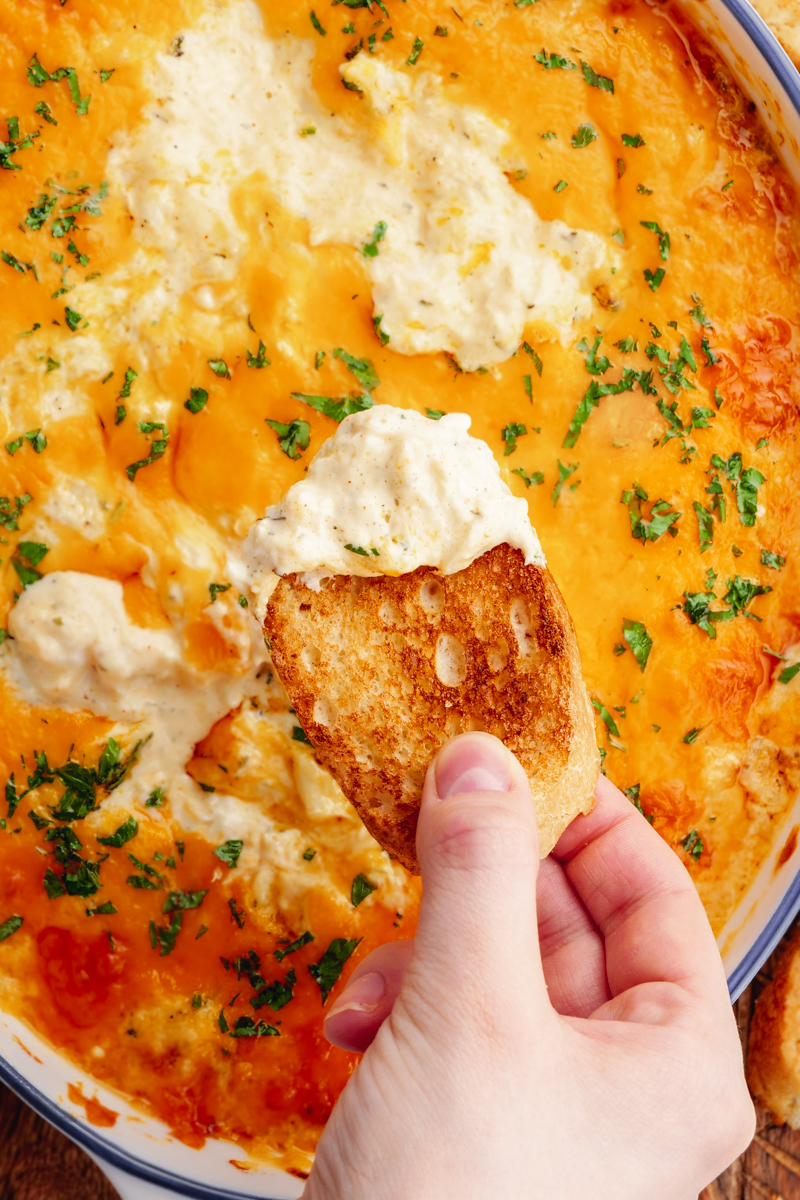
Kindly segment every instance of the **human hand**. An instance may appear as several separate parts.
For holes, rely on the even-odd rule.
[[[360,964],[326,1019],[325,1033],[334,1044],[366,1053],[343,1093],[322,1136],[304,1200],[618,1200],[691,1200],[750,1142],[755,1118],[743,1076],[742,1057],[716,943],[691,879],[674,854],[617,788],[601,776],[594,812],[571,823],[550,858],[539,864],[535,816],[525,773],[500,742],[486,734],[466,734],[445,745],[427,772],[416,838],[424,889],[416,939],[379,947]]]

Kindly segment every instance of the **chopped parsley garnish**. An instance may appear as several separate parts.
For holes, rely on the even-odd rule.
[[[703,505],[694,500],[693,506],[698,522],[698,526],[700,549],[701,554],[711,547],[713,540],[713,529],[714,523],[712,510],[706,509]]]
[[[703,335],[701,342],[701,347],[708,366],[713,366],[718,364],[720,360],[711,348],[707,336]]]
[[[544,482],[544,476],[542,472],[531,472],[529,475],[522,467],[513,469],[512,473],[519,475],[523,480],[527,488],[533,485],[542,485]]]
[[[414,41],[411,53],[407,61],[407,65],[411,66],[416,64],[424,47],[423,41],[417,36]]]
[[[267,1004],[273,1011],[277,1011],[293,1000],[293,988],[296,983],[296,973],[292,967],[287,974],[283,983],[277,980],[258,991],[249,1001],[255,1011]]]
[[[573,148],[584,148],[590,145],[597,137],[596,131],[591,123],[582,123],[579,127],[576,133],[573,135],[571,140]]]
[[[649,541],[654,542],[670,530],[682,515],[681,511],[673,511],[672,503],[662,499],[655,500],[651,508],[650,517],[646,518],[642,511],[642,503],[649,500],[648,492],[636,481],[631,489],[624,491],[621,496],[621,503],[628,505],[632,536],[644,544]],[[671,535],[676,536],[677,530]]]
[[[157,808],[162,806],[163,802],[163,788],[159,787],[153,789],[145,802],[145,807],[152,808]]]
[[[449,35],[448,27],[439,25],[437,25],[434,31],[434,36],[445,37]]]
[[[360,872],[353,880],[351,888],[351,902],[354,908],[358,907],[377,887],[378,885],[371,882]]]
[[[229,583],[225,584],[209,583],[210,603],[214,604],[219,593],[223,593],[230,589],[232,585]]]
[[[594,343],[590,348],[585,338],[581,339],[577,344],[577,349],[585,353],[586,358],[585,365],[587,372],[593,375],[602,375],[613,366],[605,356],[598,357],[597,352],[600,346],[602,340],[602,336],[596,336]]]
[[[711,456],[711,467],[723,472],[734,487],[741,524],[748,526],[754,526],[756,518],[758,503],[758,489],[767,479],[754,467],[743,469],[742,456],[740,452],[733,452],[726,461],[716,454]]]
[[[273,1025],[264,1023],[263,1021],[256,1023],[252,1017],[246,1016],[242,1016],[237,1019],[230,1034],[232,1038],[275,1036],[281,1036],[279,1030]]]
[[[644,277],[653,292],[657,291],[665,276],[666,272],[664,268],[660,268],[654,272],[647,268],[644,271]]]
[[[622,134],[622,139],[623,145],[633,148],[637,148],[646,144],[642,136],[638,133],[634,135]]]
[[[524,341],[522,345],[523,350],[529,355],[532,360],[534,367],[541,378],[543,370],[543,364],[541,359],[534,349],[530,345],[527,341]]]
[[[380,341],[381,346],[386,346],[390,341],[390,335],[381,328],[381,323],[383,319],[383,313],[372,318],[373,327],[376,334]]]
[[[642,672],[645,670],[653,644],[653,640],[646,629],[643,623],[623,618],[623,637],[630,647],[635,658]]]
[[[658,239],[660,258],[664,261],[668,260],[670,255],[670,236],[668,232],[663,231],[657,222],[649,221],[640,221],[640,225],[656,234]]]
[[[228,905],[231,913],[232,918],[239,929],[242,929],[246,923],[243,914],[244,910],[238,908],[235,898],[231,897],[228,901]]]
[[[645,195],[653,195],[653,190],[649,188],[642,184],[637,184],[637,193]]]
[[[613,93],[614,93],[614,84],[612,79],[598,74],[587,62],[580,59],[583,76],[588,85]]]
[[[66,894],[66,889],[60,878],[49,868],[47,868],[43,879],[43,885],[50,901]]]
[[[313,9],[310,14],[310,19],[313,27],[322,37],[326,36],[326,30],[322,26]]]
[[[18,519],[23,507],[33,499],[29,493],[24,494],[13,498],[13,506],[9,497],[0,497],[0,526],[11,532],[18,530]]]
[[[531,375],[523,375],[523,384],[526,394],[531,402],[531,404],[533,401],[532,384]]]
[[[100,889],[99,872],[99,863],[89,862],[82,862],[77,870],[65,872],[63,879],[67,894],[72,896],[87,897],[94,895]]]
[[[267,419],[266,423],[276,432],[281,450],[292,460],[298,460],[301,456],[301,451],[307,449],[310,441],[310,424],[298,418],[287,424]]]
[[[82,315],[68,306],[65,306],[65,317],[66,323],[71,331],[75,331],[83,318]]]
[[[323,956],[318,963],[309,964],[308,970],[320,989],[323,1006],[330,992],[340,977],[345,963],[363,939],[350,939],[336,938],[330,944]]]
[[[386,222],[382,221],[378,221],[374,229],[370,240],[363,246],[362,250],[363,256],[373,258],[379,255],[379,244],[384,238],[387,232],[388,227]]]
[[[746,611],[749,605],[756,596],[767,594],[773,591],[771,587],[758,584],[754,581],[737,575],[733,580],[727,579],[728,590],[723,598],[723,602],[728,603],[734,615],[743,615],[759,621],[762,620],[754,614]]]
[[[501,432],[502,439],[505,444],[504,456],[508,456],[516,450],[517,446],[517,438],[527,434],[527,430],[524,424],[509,422]]]
[[[32,264],[27,264],[18,259],[13,255],[3,249],[0,253],[0,259],[7,264],[20,273],[24,275],[27,270],[33,270]]]
[[[762,620],[755,614],[746,610],[755,597],[771,592],[771,587],[761,585],[751,580],[737,576],[727,579],[728,590],[722,599],[729,607],[723,610],[712,610],[709,605],[718,598],[711,589],[716,577],[712,571],[707,576],[707,591],[695,593],[684,592],[685,603],[682,607],[692,624],[696,624],[712,639],[716,638],[716,624],[742,615],[754,620]]]
[[[800,661],[792,665],[783,669],[780,673],[778,677],[779,682],[783,684],[788,684],[800,671]]]
[[[295,725],[292,730],[292,740],[300,742],[309,745],[313,745],[301,726]]]
[[[157,926],[153,920],[149,922],[150,941],[153,949],[160,948],[160,956],[168,956],[174,948],[179,933],[182,927],[183,919],[183,911],[176,911],[167,927]]]
[[[692,298],[695,306],[689,310],[689,314],[701,327],[708,328],[713,328],[712,323],[707,316],[704,310],[703,304],[699,296],[693,293]]]
[[[434,420],[439,421],[446,413],[442,410],[437,410],[429,408],[426,408],[425,411],[428,418]]]
[[[544,47],[541,53],[534,55],[535,60],[548,70],[556,69],[573,70],[577,70],[577,65],[569,60],[554,53],[548,54]]]
[[[316,849],[309,847],[304,852],[302,856],[303,860],[308,862],[312,861],[315,856],[317,852]]]
[[[557,459],[557,463],[559,474],[559,478],[554,487],[551,496],[552,503],[555,508],[559,500],[564,482],[579,468],[580,464],[576,463],[570,464],[566,466]]]
[[[100,844],[111,847],[120,847],[137,835],[139,826],[135,818],[130,817],[122,824],[121,824],[113,834],[106,837],[98,837],[97,839]]]
[[[760,559],[762,565],[778,571],[780,571],[785,564],[786,558],[774,552],[762,549]]]
[[[185,402],[184,407],[193,414],[196,414],[203,410],[208,400],[208,392],[202,388],[190,387],[190,398]]]
[[[15,914],[6,919],[0,926],[0,942],[5,941],[21,928],[24,922],[24,918]]]
[[[701,838],[696,829],[692,829],[680,842],[680,845],[689,856],[696,862],[702,853],[704,846]]]
[[[91,97],[89,96],[81,97],[77,73],[74,67],[61,67],[52,73],[48,73],[39,62],[36,54],[34,52],[27,69],[27,78],[32,85],[39,88],[46,82],[56,82],[66,78],[72,100],[76,107],[76,113],[80,116],[87,114]]]
[[[601,701],[592,699],[592,705],[597,711],[600,719],[604,723],[610,734],[619,737],[619,730],[613,717],[606,706]]]
[[[568,185],[567,181],[562,178],[554,187],[555,194],[560,194]]]
[[[177,891],[169,892],[162,907],[163,914],[178,910],[182,911],[193,910],[199,907],[208,891],[207,889],[193,892]]]
[[[55,126],[58,124],[57,120],[53,117],[51,108],[45,101],[39,101],[36,105],[34,110],[36,114],[41,115],[46,122]]]
[[[115,907],[112,902],[108,901],[100,905],[93,908],[89,908],[85,909],[86,915],[91,917],[101,915],[111,915],[116,914],[118,910]]]
[[[213,853],[220,861],[233,868],[237,866],[239,858],[243,848],[243,841],[239,839],[230,839],[215,849]]]
[[[25,223],[30,229],[35,231],[39,230],[46,221],[56,204],[58,199],[57,194],[49,195],[43,192],[40,196],[39,204],[29,208],[25,219]]]
[[[347,397],[336,398],[292,392],[290,398],[298,400],[308,405],[324,415],[329,417],[340,423],[347,416],[370,408],[374,405],[374,401],[369,393],[364,393],[360,395],[353,394]]]
[[[335,348],[333,352],[334,356],[345,364],[355,377],[361,386],[370,394],[380,384],[380,380],[372,363],[367,359],[358,359],[341,348]]]
[[[314,940],[314,936],[307,930],[294,941],[286,945],[283,949],[274,950],[274,956],[279,963],[288,955],[295,952]]]
[[[142,468],[151,464],[164,455],[169,441],[169,434],[166,424],[162,422],[144,422],[138,422],[138,430],[147,435],[158,430],[163,436],[151,442],[150,454],[145,458],[126,466],[126,473],[130,481],[133,482],[138,471]]]
[[[105,70],[101,69],[100,74],[101,82],[107,82],[115,72],[116,68]]]
[[[637,382],[644,394],[656,394],[652,384],[652,371],[639,371],[625,367],[620,381],[616,383],[601,383],[594,378],[580,402],[572,419],[566,436],[562,444],[564,448],[573,448],[578,440],[582,428],[594,408],[598,407],[601,398],[608,395],[621,393],[632,390]]]
[[[40,428],[27,432],[22,436],[29,442],[35,453],[40,454],[47,448],[48,442],[46,436],[42,433]]]
[[[617,348],[623,353],[627,353],[636,352],[638,349],[638,341],[634,338],[630,336],[620,340],[616,344]]]
[[[143,875],[132,875],[127,876],[127,884],[140,890],[159,890],[162,884]]]
[[[231,379],[230,371],[225,361],[221,359],[215,360],[207,360],[207,363],[217,377],[229,380]]]

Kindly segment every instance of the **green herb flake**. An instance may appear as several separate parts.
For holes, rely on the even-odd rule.
[[[377,887],[378,885],[371,882],[360,872],[353,880],[351,888],[351,902],[354,908],[358,907]]]
[[[660,268],[653,273],[648,267],[643,272],[646,281],[653,292],[657,291],[661,284],[665,276],[666,272],[664,268]]]
[[[587,62],[580,59],[583,76],[586,82],[590,86],[595,87],[613,94],[614,92],[614,84],[612,79],[598,74]]]
[[[301,451],[307,449],[310,442],[310,424],[302,419],[296,419],[287,424],[267,419],[266,423],[276,432],[281,450],[293,461],[301,458]]]
[[[283,948],[274,951],[274,956],[279,963],[288,955],[295,952],[314,940],[314,936],[307,930],[294,941],[288,944]]]
[[[24,917],[14,914],[5,920],[0,926],[0,942],[5,941],[21,928],[24,922]]]
[[[170,954],[175,946],[178,935],[182,927],[183,919],[183,911],[176,911],[167,927],[157,926],[153,920],[149,923],[151,942],[154,949],[158,947],[162,957]]]
[[[531,472],[529,475],[522,467],[513,469],[512,473],[519,475],[523,480],[527,488],[533,485],[542,485],[544,482],[544,476],[542,472]]]
[[[97,840],[100,844],[111,847],[120,847],[137,835],[139,827],[138,823],[134,817],[129,817],[126,821],[119,826],[114,833],[106,837],[98,837]]]
[[[292,967],[287,974],[283,982],[277,981],[259,990],[255,996],[249,1000],[255,1011],[267,1004],[273,1011],[278,1011],[293,999],[293,989],[296,983],[296,973]]]
[[[381,383],[373,365],[368,358],[360,359],[355,357],[340,347],[333,350],[334,356],[345,364],[355,377],[361,386],[370,394]]]
[[[622,141],[625,146],[633,148],[638,148],[645,145],[645,141],[641,135],[638,133],[634,135],[622,134]]]
[[[291,398],[301,401],[326,416],[340,423],[345,417],[372,407],[375,402],[369,393],[340,398],[336,398],[292,392]]]
[[[800,671],[800,660],[796,663],[783,669],[778,676],[779,683],[788,684]]]
[[[320,989],[323,1007],[330,992],[340,977],[345,963],[353,953],[362,939],[351,939],[335,938],[331,943],[323,956],[318,963],[309,964],[308,970]]]
[[[535,54],[534,59],[547,70],[559,69],[568,70],[577,70],[577,65],[564,57],[554,53],[549,53],[543,48],[540,54]]]
[[[774,552],[762,549],[760,557],[761,564],[779,572],[785,564],[786,558]]]
[[[316,849],[309,847],[304,852],[302,856],[303,860],[308,862],[312,861],[315,856],[317,852]]]
[[[113,915],[118,911],[111,901],[107,901],[100,905],[93,908],[89,908],[85,909],[85,914],[90,917],[98,916]]]
[[[567,181],[562,178],[554,187],[555,194],[560,194],[568,185]]]
[[[379,252],[379,243],[384,239],[388,229],[387,223],[383,221],[378,221],[375,226],[371,237],[362,248],[362,252],[365,257],[373,258],[378,256]]]
[[[528,431],[524,424],[509,422],[501,432],[502,439],[505,444],[504,456],[508,456],[514,452],[517,448],[517,439],[522,436],[526,435]]]
[[[197,414],[203,410],[208,400],[208,392],[202,388],[190,387],[190,398],[184,403],[184,407],[192,414]]]
[[[246,354],[247,367],[255,369],[261,369],[271,365],[271,361],[266,356],[266,347],[263,341],[259,340],[258,354],[254,355],[247,349]],[[301,131],[305,134],[314,133],[315,129],[310,129]]]
[[[609,733],[617,737],[620,736],[619,730],[613,717],[606,706],[601,701],[592,699],[592,705],[597,711],[600,719],[605,725]]]
[[[683,744],[693,745],[702,731],[704,727],[695,727],[688,731],[681,740]]]
[[[412,66],[416,64],[424,47],[423,41],[417,36],[414,41],[411,53],[407,61],[407,65]]]
[[[313,27],[322,37],[326,36],[326,30],[322,26],[313,9],[310,14],[310,19]]]
[[[169,892],[162,907],[162,913],[167,914],[173,911],[185,911],[197,909],[201,904],[209,889],[192,892],[176,891]]]
[[[310,739],[300,725],[294,725],[292,731],[292,740],[303,743],[303,744],[312,745]]]
[[[704,847],[702,840],[696,829],[692,829],[679,843],[684,850],[695,862],[699,859]]]
[[[645,670],[653,644],[653,640],[643,623],[623,618],[623,637],[630,647],[635,658],[642,672]]]
[[[595,129],[591,123],[582,123],[579,127],[576,133],[572,136],[571,141],[573,148],[584,148],[590,145],[598,137]]]
[[[238,864],[239,858],[243,848],[243,841],[238,839],[232,839],[227,841],[215,849],[213,853],[220,861],[234,869]]]
[[[558,504],[564,482],[579,468],[580,463],[574,463],[566,466],[557,459],[557,463],[559,474],[559,478],[553,489],[551,497],[552,503],[554,507]]]
[[[641,226],[657,234],[660,257],[664,262],[669,259],[671,246],[669,233],[662,230],[660,226],[657,222],[649,221],[640,221]]]

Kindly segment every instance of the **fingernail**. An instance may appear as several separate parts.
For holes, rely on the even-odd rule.
[[[327,1015],[326,1019],[345,1011],[355,1011],[367,1013],[374,1012],[385,995],[386,991],[386,982],[384,976],[378,972],[369,972],[350,982]]]
[[[440,799],[478,791],[510,791],[511,783],[508,756],[502,744],[497,739],[485,734],[467,734],[455,739],[443,747],[436,760],[436,780],[437,792]]]

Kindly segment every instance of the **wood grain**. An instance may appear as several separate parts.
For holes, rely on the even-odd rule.
[[[0,1200],[119,1200],[118,1194],[92,1160],[78,1147],[35,1113],[9,1090],[0,1085]]]

